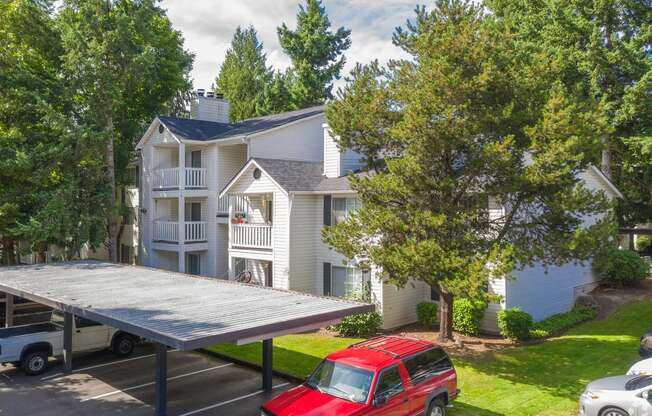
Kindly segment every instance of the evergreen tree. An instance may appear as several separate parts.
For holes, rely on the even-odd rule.
[[[264,114],[275,114],[287,111],[293,110],[291,94],[289,88],[291,75],[289,72],[283,73],[276,71],[270,81],[265,86],[263,107]]]
[[[516,2],[508,0],[489,0],[488,4],[493,12],[508,24],[513,25],[522,38],[545,49],[547,54],[555,56],[559,71],[559,76],[574,93],[589,100],[600,100],[604,105],[609,127],[602,137],[604,145],[601,167],[604,173],[613,180],[625,196],[618,209],[621,221],[629,224],[652,221],[652,193],[648,182],[642,180],[652,178],[652,160],[648,158],[648,163],[641,163],[640,155],[652,146],[652,33],[652,8],[649,0],[624,0],[602,1],[595,0],[551,1],[527,0]]]
[[[345,63],[344,51],[351,46],[350,31],[341,27],[334,33],[330,30],[331,24],[325,10],[320,0],[306,0],[306,6],[301,5],[297,16],[297,28],[293,32],[284,23],[278,29],[279,41],[286,54],[290,57],[292,63],[293,79],[290,89],[294,108],[301,108],[324,103],[326,99],[332,98],[332,80],[340,78],[340,73]]]
[[[221,66],[216,82],[218,90],[230,104],[230,121],[235,122],[249,118],[267,114],[265,99],[265,92],[272,78],[271,69],[267,67],[265,54],[263,50],[263,45],[258,39],[256,30],[251,26],[245,29],[238,27],[235,32],[229,49]]]
[[[185,51],[181,34],[173,29],[163,10],[157,6],[155,0],[65,0],[58,16],[63,48],[62,65],[74,103],[73,112],[75,124],[83,129],[85,137],[104,144],[100,156],[105,174],[106,188],[104,196],[109,208],[106,221],[109,254],[112,261],[117,261],[120,207],[116,205],[116,189],[131,179],[125,177],[127,164],[133,155],[134,146],[146,127],[156,115],[170,110],[175,94],[189,89],[188,76],[192,63],[192,56]]]
[[[602,213],[608,207],[604,193],[587,190],[579,176],[600,149],[599,137],[607,128],[596,103],[577,102],[571,92],[556,80],[547,56],[521,42],[470,0],[439,0],[431,12],[418,7],[415,21],[394,34],[394,42],[411,55],[411,59],[390,64],[388,68],[379,68],[377,64],[357,68],[343,91],[327,109],[327,119],[340,148],[360,151],[376,173],[349,178],[363,206],[345,221],[323,231],[325,241],[364,268],[377,264],[386,280],[400,287],[414,279],[423,281],[441,293],[440,337],[451,339],[453,297],[492,298],[486,291],[490,278],[509,277],[512,270],[539,262],[545,266],[586,260],[604,243],[612,227],[607,217],[587,227],[582,218]]]

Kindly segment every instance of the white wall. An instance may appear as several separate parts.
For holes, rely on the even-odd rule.
[[[191,118],[193,119],[225,123],[229,123],[229,116],[230,106],[228,101],[212,97],[206,97],[196,96],[191,102]]]
[[[335,178],[346,175],[351,171],[355,171],[361,168],[360,160],[361,156],[360,154],[351,150],[340,152],[334,139],[331,134],[327,124],[323,124],[323,130],[324,152],[323,156],[324,166],[324,175],[330,178]]]
[[[290,229],[290,289],[310,293],[320,293],[316,291],[318,284],[315,271],[316,253],[316,241],[319,237],[318,231],[315,226],[318,208],[323,198],[315,195],[293,195],[291,202]]]
[[[388,284],[384,284],[383,289],[383,300],[382,304],[383,324],[383,328],[387,329],[393,328],[412,323],[417,321],[416,306],[418,303],[430,300],[430,287],[423,282],[417,281],[410,281],[405,287],[401,288]]]
[[[324,116],[318,116],[256,136],[252,137],[250,141],[249,157],[255,157],[275,159],[317,161],[321,161],[323,157],[323,135],[321,126],[324,121]]]

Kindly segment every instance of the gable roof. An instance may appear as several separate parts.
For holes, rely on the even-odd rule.
[[[158,117],[162,124],[172,132],[177,137],[181,139],[199,141],[211,141],[251,135],[269,130],[312,117],[323,114],[324,110],[324,106],[317,106],[299,110],[244,120],[237,123],[222,123],[191,119],[185,119],[170,117]]]

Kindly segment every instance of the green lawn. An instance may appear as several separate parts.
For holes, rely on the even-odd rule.
[[[605,320],[585,323],[568,332],[563,336],[538,345],[508,349],[502,352],[495,352],[454,360],[457,370],[462,394],[450,415],[492,415],[521,416],[576,415],[578,398],[586,383],[594,379],[610,375],[623,374],[637,358],[637,346],[640,335],[652,326],[652,302],[648,301],[627,306]],[[298,376],[306,376],[324,355],[357,341],[353,339],[332,338],[316,335],[296,335],[276,339],[274,353],[275,369]],[[241,347],[222,345],[211,348],[215,351],[249,361],[260,363],[260,343]]]

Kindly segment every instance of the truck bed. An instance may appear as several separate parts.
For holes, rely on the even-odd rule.
[[[37,324],[18,326],[7,328],[0,328],[0,339],[31,334],[43,332],[52,332],[61,331],[61,328],[51,323],[40,323],[42,324]]]

